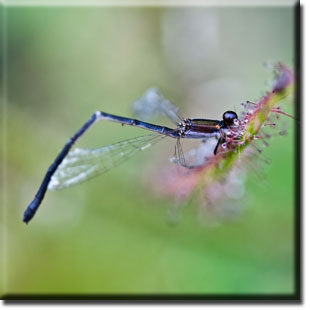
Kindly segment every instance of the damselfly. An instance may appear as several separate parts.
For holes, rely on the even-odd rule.
[[[178,164],[185,167],[189,167],[186,162],[180,143],[180,139],[204,139],[214,137],[218,140],[213,151],[214,155],[217,153],[220,145],[224,145],[227,138],[231,133],[230,128],[238,123],[238,115],[233,111],[226,111],[223,115],[222,120],[183,118],[173,104],[162,96],[158,89],[152,88],[147,91],[135,104],[135,109],[138,115],[145,119],[156,114],[163,114],[173,121],[177,128],[172,129],[164,126],[156,125],[135,119],[118,116],[100,111],[95,112],[87,122],[69,139],[64,147],[49,168],[36,195],[24,213],[23,221],[27,223],[33,218],[44,197],[47,190],[52,190],[65,188],[80,183],[105,172],[117,166],[139,151],[142,151],[165,137],[171,137],[177,140],[175,151]],[[113,144],[96,149],[77,149],[70,151],[75,142],[95,123],[100,120],[110,121],[149,130],[155,133],[150,135],[135,138]]]

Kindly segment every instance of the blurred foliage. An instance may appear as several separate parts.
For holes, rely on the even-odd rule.
[[[293,8],[286,7],[250,8],[165,8],[95,7],[91,8],[16,7],[8,9],[8,199],[8,240],[3,249],[6,256],[6,286],[2,292],[11,294],[84,293],[142,293],[261,294],[294,293],[294,123],[288,118],[289,134],[284,137],[276,137],[264,152],[265,157],[271,159],[271,164],[265,167],[260,179],[251,179],[247,185],[247,208],[239,218],[216,227],[200,224],[196,206],[187,205],[177,226],[167,225],[167,211],[171,201],[153,195],[152,190],[143,182],[158,169],[157,160],[166,160],[173,155],[174,142],[159,144],[116,169],[89,182],[64,191],[48,192],[42,205],[35,218],[28,226],[22,222],[23,211],[32,199],[46,170],[68,138],[98,109],[115,114],[130,116],[132,104],[148,87],[158,86],[169,99],[178,105],[184,116],[193,117],[220,118],[224,110],[238,109],[240,101],[258,99],[264,91],[261,87],[269,76],[262,64],[266,61],[283,61],[293,68]],[[79,146],[96,147],[145,133],[141,130],[100,122],[79,142]],[[292,113],[292,106],[286,103],[286,112]]]

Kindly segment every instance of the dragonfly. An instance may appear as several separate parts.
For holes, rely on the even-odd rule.
[[[42,202],[47,190],[54,190],[66,188],[81,183],[105,172],[119,165],[131,157],[138,152],[146,149],[166,137],[176,139],[175,153],[176,163],[187,168],[191,168],[192,166],[187,165],[183,151],[180,142],[181,139],[200,139],[204,141],[209,138],[216,138],[217,142],[213,150],[215,156],[219,150],[219,146],[224,144],[226,138],[229,133],[229,128],[235,124],[238,119],[238,115],[233,111],[226,111],[223,115],[221,120],[206,119],[200,118],[183,118],[180,113],[177,107],[164,97],[157,88],[151,88],[138,100],[135,102],[134,107],[136,114],[141,120],[114,115],[100,111],[96,111],[90,118],[67,142],[47,171],[39,188],[34,198],[28,206],[24,213],[23,221],[27,223],[33,218]],[[99,148],[93,149],[88,149],[78,148],[71,150],[74,144],[97,122],[103,120],[144,129],[154,133],[143,136],[137,137]],[[171,128],[150,123],[145,121],[156,115],[163,115],[167,117],[175,124],[175,128]]]

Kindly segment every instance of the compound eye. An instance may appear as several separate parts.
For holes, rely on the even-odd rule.
[[[229,125],[233,125],[235,119],[238,119],[238,115],[233,111],[226,111],[223,115],[223,119],[225,123],[225,124]]]

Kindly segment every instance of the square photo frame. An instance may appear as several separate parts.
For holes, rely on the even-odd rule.
[[[2,280],[1,296],[5,301],[46,300],[82,300],[144,302],[228,302],[301,302],[300,179],[301,146],[300,141],[300,67],[300,4],[294,0],[268,3],[261,1],[61,1],[5,1],[1,6],[2,68],[1,90],[2,110],[1,252]]]

